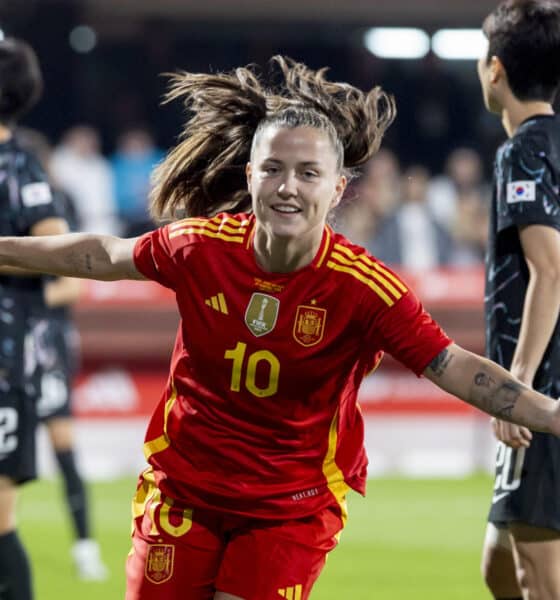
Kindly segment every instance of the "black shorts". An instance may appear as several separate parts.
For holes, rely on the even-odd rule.
[[[528,449],[512,449],[499,442],[497,453],[495,486],[488,520],[499,527],[514,522],[519,522],[538,527],[548,528],[560,531],[560,439],[550,434],[533,432],[533,438]]]
[[[0,393],[0,475],[7,476],[19,484],[36,478],[36,463],[35,434],[37,422],[35,408],[35,400],[24,390],[13,389],[8,392]]]
[[[35,385],[37,404],[36,408],[39,421],[45,421],[57,417],[66,417],[71,415],[71,388],[79,353],[78,335],[75,329],[69,321],[56,319],[43,319],[36,322],[34,326],[37,358],[35,371],[33,378]]]

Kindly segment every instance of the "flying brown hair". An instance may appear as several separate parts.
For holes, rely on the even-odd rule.
[[[230,73],[200,74],[181,72],[171,75],[171,85],[164,102],[181,99],[188,114],[188,119],[178,143],[154,172],[151,196],[151,213],[155,219],[172,218],[179,216],[210,216],[225,210],[246,210],[250,205],[244,166],[249,161],[253,142],[264,128],[270,125],[289,128],[307,126],[323,129],[329,135],[337,155],[340,169],[351,169],[364,163],[378,150],[384,133],[396,116],[394,98],[377,86],[366,93],[347,83],[327,81],[325,68],[315,71],[302,64],[281,56],[275,56],[270,62],[279,71],[280,81],[268,87],[263,84],[256,68],[252,65],[236,69]]]

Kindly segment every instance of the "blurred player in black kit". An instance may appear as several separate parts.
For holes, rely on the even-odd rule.
[[[551,106],[560,84],[560,2],[548,0],[506,0],[484,20],[483,29],[488,41],[488,52],[479,62],[478,69],[486,108],[500,116],[509,139],[497,151],[494,174],[495,185],[491,212],[486,274],[486,295],[485,299],[487,354],[524,383],[547,395],[558,398],[560,391],[560,120]],[[483,554],[482,569],[487,585],[496,599],[558,600],[560,594],[560,439],[499,420],[493,420],[494,431],[499,442],[496,465],[496,477]]]
[[[0,276],[0,596],[15,600],[28,600],[33,597],[30,567],[26,553],[17,534],[15,513],[17,486],[36,477],[35,452],[36,401],[32,381],[26,374],[26,364],[34,352],[28,328],[32,307],[43,303],[43,280],[38,277],[22,277],[26,273],[15,269],[2,269]],[[14,137],[13,130],[17,122],[38,100],[42,91],[42,78],[37,59],[32,49],[24,42],[14,39],[0,40],[0,234],[16,236],[58,234],[68,231],[66,222],[57,216],[50,187],[43,170],[34,156],[20,147]]]
[[[44,284],[44,302],[33,305],[29,328],[33,344],[34,352],[28,356],[27,366],[28,374],[34,384],[32,391],[37,399],[37,415],[40,422],[45,424],[63,482],[66,503],[71,517],[75,541],[71,552],[78,577],[84,580],[104,580],[109,573],[101,560],[99,545],[91,536],[90,514],[86,486],[78,468],[74,448],[74,433],[71,402],[73,378],[77,371],[79,362],[79,335],[72,318],[71,305],[79,299],[81,284],[78,279],[63,277],[46,277]],[[71,231],[78,231],[78,218],[72,199],[52,181],[50,166],[51,147],[47,139],[39,132],[28,128],[17,128],[15,137],[21,147],[31,152],[39,161],[49,177],[54,204],[59,216],[65,219]]]

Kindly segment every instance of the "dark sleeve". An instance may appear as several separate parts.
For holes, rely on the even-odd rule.
[[[169,242],[167,227],[163,227],[149,232],[140,237],[135,246],[134,251],[134,260],[136,268],[146,277],[159,283],[164,286],[175,290],[178,277],[178,268],[173,250]]]
[[[547,225],[560,230],[560,195],[556,178],[557,167],[548,160],[549,151],[547,138],[543,135],[533,134],[514,139],[502,154],[498,164],[498,183],[497,230],[502,231],[510,227],[534,224]]]
[[[410,290],[392,306],[387,306],[382,309],[373,321],[374,332],[380,341],[381,348],[390,354],[396,359],[419,376],[436,356],[449,345],[452,341],[426,311],[415,295]]]
[[[55,208],[57,215],[66,220],[70,231],[73,232],[79,231],[79,221],[75,205],[71,197],[67,192],[60,189],[52,189]]]
[[[19,196],[18,227],[23,236],[29,234],[34,225],[45,219],[59,216],[53,198],[53,194],[45,172],[34,157],[29,154],[22,154],[17,174],[17,180]]]

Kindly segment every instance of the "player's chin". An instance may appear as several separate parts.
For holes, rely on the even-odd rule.
[[[280,239],[287,240],[300,238],[303,232],[301,228],[295,227],[290,227],[285,225],[283,226],[271,226],[271,232],[274,237]]]
[[[300,213],[295,213],[288,216],[284,215],[272,215],[269,223],[271,231],[276,235],[283,238],[284,236],[291,237],[301,235],[305,230],[305,222]]]

